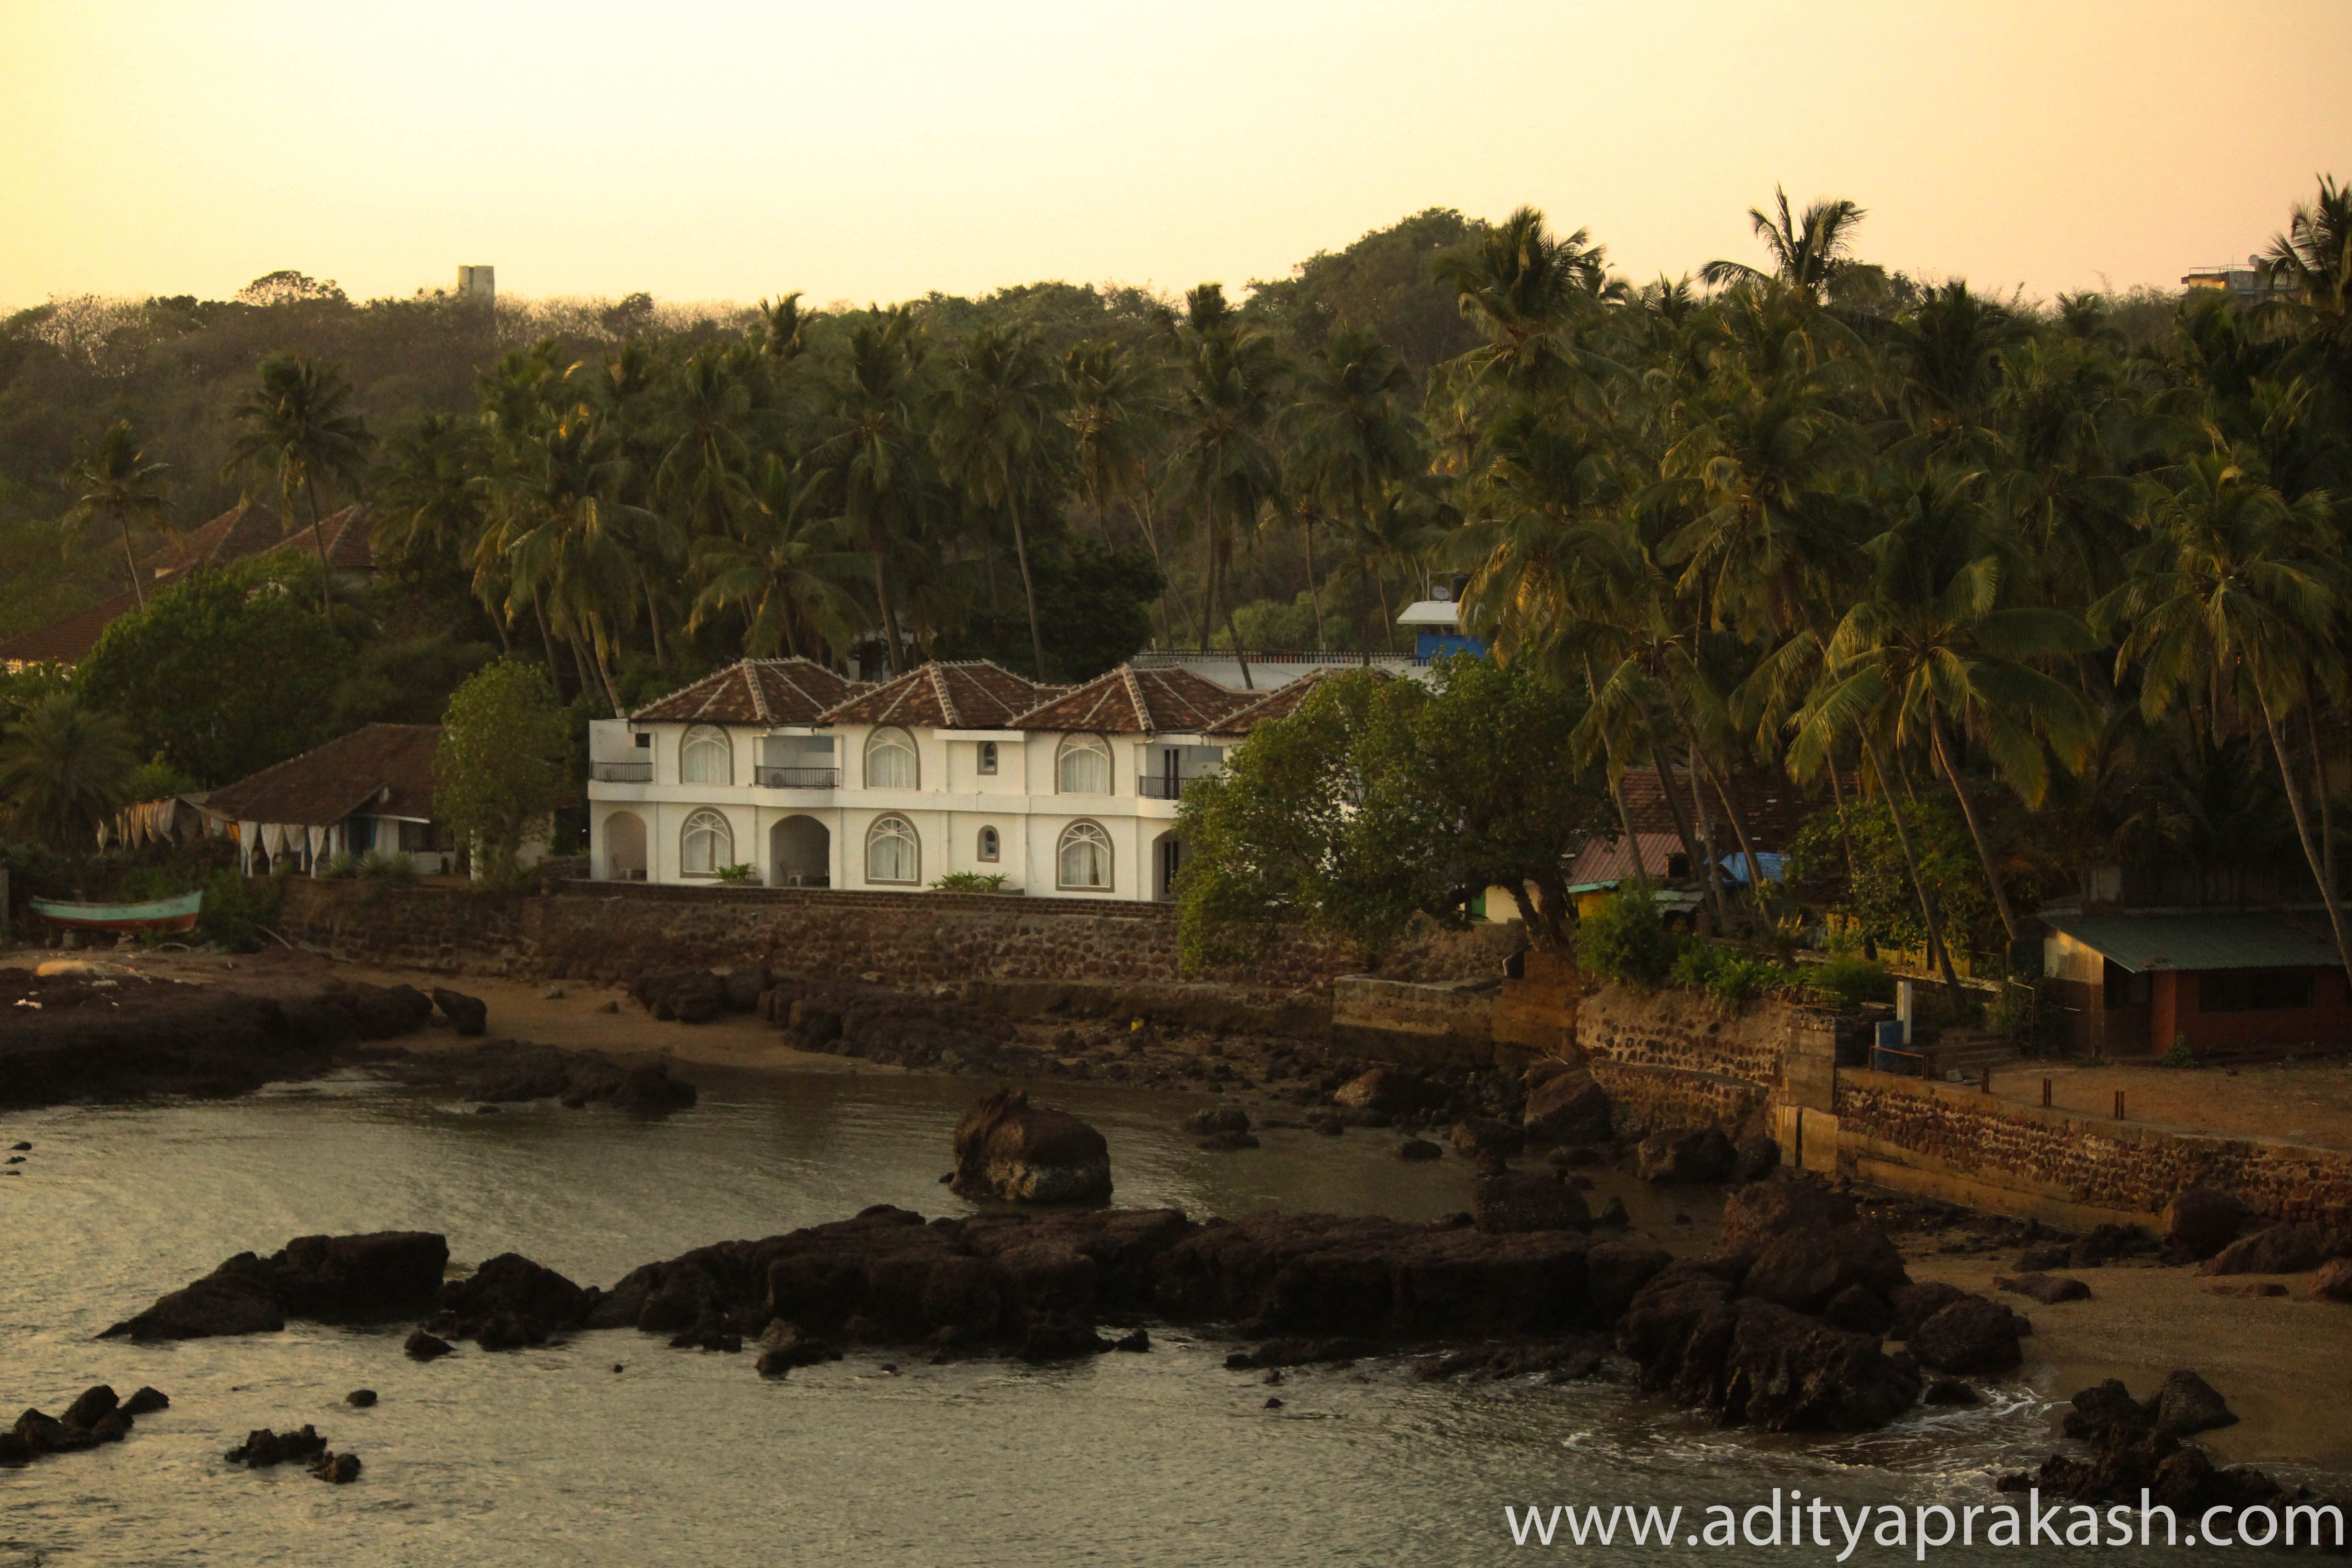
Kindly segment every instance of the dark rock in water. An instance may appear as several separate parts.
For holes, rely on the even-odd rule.
[[[2004,1492],[2038,1489],[2043,1496],[2079,1502],[2163,1505],[2178,1517],[2200,1519],[2217,1507],[2241,1510],[2259,1504],[2277,1511],[2288,1503],[2326,1508],[2330,1502],[2303,1488],[2289,1493],[2263,1472],[2246,1466],[2217,1470],[2202,1450],[2182,1445],[2179,1434],[2161,1426],[2162,1395],[2145,1403],[2135,1400],[2122,1383],[2112,1380],[2077,1394],[2063,1426],[2066,1435],[2089,1445],[2089,1458],[2053,1454],[2034,1471],[2002,1476],[1995,1485]],[[2202,1410],[2221,1406],[2200,1380],[2183,1394]]]
[[[359,1235],[298,1237],[268,1261],[278,1301],[286,1314],[330,1323],[416,1313],[430,1308],[440,1288],[448,1258],[446,1237],[431,1232],[389,1231]]]
[[[2028,1249],[2021,1254],[2017,1266],[2021,1272],[2036,1274],[2072,1266],[2073,1249],[2069,1245]]]
[[[1415,1138],[1402,1141],[1397,1147],[1396,1153],[1400,1159],[1409,1162],[1424,1162],[1441,1159],[1444,1152],[1440,1146],[1428,1141]]]
[[[1972,1406],[1981,1403],[1981,1397],[1972,1386],[1958,1379],[1946,1377],[1937,1379],[1929,1384],[1923,1395],[1923,1404],[1937,1406]]]
[[[2238,1423],[2239,1417],[2230,1410],[2223,1398],[2192,1370],[2175,1370],[2168,1375],[2156,1399],[2157,1430],[2179,1437]]]
[[[1722,1248],[1727,1253],[1760,1249],[1770,1238],[1790,1231],[1825,1230],[1857,1221],[1858,1214],[1853,1202],[1818,1181],[1797,1173],[1782,1172],[1767,1180],[1740,1187],[1727,1196],[1722,1217]]]
[[[478,998],[436,986],[431,993],[431,1001],[450,1022],[458,1036],[478,1037],[486,1034],[488,1005]]]
[[[670,1077],[667,1063],[658,1061],[629,1068],[609,1100],[617,1109],[650,1111],[663,1111],[691,1107],[698,1102],[698,1091],[692,1084]]]
[[[253,1253],[243,1253],[226,1260],[210,1274],[164,1296],[135,1317],[110,1327],[101,1337],[127,1337],[140,1341],[173,1340],[280,1331],[286,1325],[270,1269]]]
[[[755,1363],[755,1368],[759,1375],[765,1378],[779,1379],[785,1377],[795,1367],[805,1363],[793,1358],[788,1350],[772,1347],[761,1352]]]
[[[1336,1116],[1325,1116],[1312,1120],[1309,1123],[1310,1130],[1318,1136],[1338,1137],[1344,1135],[1347,1122]]]
[[[1594,1244],[1587,1253],[1590,1320],[1598,1324],[1614,1324],[1642,1289],[1674,1260],[1664,1250],[1626,1242],[1606,1241]]]
[[[1474,1182],[1474,1209],[1477,1229],[1492,1234],[1556,1230],[1590,1230],[1591,1224],[1590,1211],[1580,1193],[1563,1180],[1558,1171],[1514,1172],[1507,1170],[1480,1173]]]
[[[2235,1241],[2204,1262],[2200,1272],[2209,1275],[2266,1274],[2299,1273],[2317,1268],[2329,1254],[2329,1236],[2316,1225],[2291,1223],[2274,1226]]]
[[[1110,1349],[1115,1352],[1133,1353],[1150,1352],[1151,1346],[1150,1339],[1147,1330],[1139,1326],[1111,1342]]]
[[[1820,1312],[1846,1289],[1860,1285],[1884,1300],[1908,1280],[1900,1254],[1877,1226],[1857,1221],[1823,1229],[1788,1230],[1768,1240],[1745,1277],[1741,1292],[1801,1312]]]
[[[1542,1142],[1573,1143],[1604,1140],[1610,1136],[1612,1107],[1608,1096],[1587,1069],[1566,1063],[1544,1062],[1529,1067],[1525,1077],[1528,1093],[1521,1126],[1525,1137]]]
[[[1864,1430],[1881,1426],[1913,1405],[1921,1391],[1918,1376],[1906,1363],[1885,1355],[1874,1342],[1763,1300],[1734,1300],[1730,1282],[1696,1264],[1671,1265],[1643,1288],[1617,1325],[1617,1347],[1641,1366],[1643,1386],[1668,1393],[1682,1403],[1710,1412],[1727,1425],[1751,1425],[1776,1431]]]
[[[378,1404],[378,1395],[375,1390],[363,1388],[351,1391],[345,1396],[345,1404],[357,1408],[372,1407]]]
[[[1520,1131],[1505,1122],[1483,1118],[1470,1118],[1455,1123],[1449,1139],[1456,1150],[1475,1155],[1511,1156],[1520,1152],[1525,1145]]]
[[[1112,1348],[1112,1342],[1099,1336],[1090,1323],[1076,1318],[1047,1315],[1029,1324],[1021,1350],[1022,1359],[1033,1363],[1045,1363],[1100,1353]]]
[[[13,1436],[33,1455],[79,1451],[97,1447],[101,1439],[85,1427],[70,1426],[37,1409],[26,1409],[13,1426]]]
[[[770,989],[770,976],[766,967],[755,964],[738,968],[718,978],[725,1004],[731,1011],[752,1012],[757,1008],[761,995]]]
[[[453,1353],[455,1347],[446,1341],[421,1330],[411,1334],[404,1342],[404,1352],[410,1359],[421,1362],[427,1362]]]
[[[2039,1273],[2033,1273],[1996,1279],[1997,1288],[2010,1293],[2024,1296],[2046,1305],[2087,1299],[2093,1294],[2085,1283],[2078,1279]]]
[[[2192,1260],[2208,1259],[2230,1245],[2245,1221],[2248,1211],[2242,1202],[2231,1194],[2200,1184],[2183,1190],[2168,1204],[2158,1218],[2158,1238]]]
[[[583,1328],[599,1301],[598,1293],[580,1287],[563,1276],[516,1253],[504,1253],[487,1261],[467,1278],[447,1281],[439,1288],[439,1310],[425,1326],[435,1334],[474,1339],[485,1350],[515,1348],[545,1342],[551,1335]]]
[[[29,1152],[33,1146],[30,1142],[21,1141],[10,1145],[11,1152]]]
[[[312,1426],[305,1425],[297,1431],[281,1434],[268,1428],[253,1430],[243,1443],[225,1455],[228,1462],[256,1469],[289,1462],[313,1463],[326,1453],[326,1443]]]
[[[143,1385],[121,1404],[120,1409],[125,1414],[132,1417],[168,1408],[171,1403],[169,1397],[161,1391],[150,1386]]]
[[[2308,1290],[2309,1299],[2338,1302],[2352,1302],[2352,1258],[2338,1258],[2323,1264],[2318,1270]]]
[[[1397,1114],[1414,1109],[1420,1099],[1420,1084],[1413,1076],[1397,1068],[1381,1067],[1371,1068],[1333,1091],[1334,1101],[1342,1108]]]
[[[38,1457],[39,1451],[12,1429],[0,1429],[0,1468],[10,1468],[24,1467]]]
[[[707,970],[661,970],[643,973],[630,987],[630,994],[657,1020],[698,1024],[716,1018],[730,1006],[730,994],[726,979]],[[755,991],[746,1005],[746,1010],[758,1000]]]
[[[1251,1131],[1251,1121],[1246,1111],[1238,1107],[1215,1107],[1194,1112],[1185,1120],[1184,1126],[1188,1132],[1202,1136],[1223,1133],[1239,1133]]]
[[[1285,1402],[1278,1396],[1269,1396],[1265,1401],[1262,1408],[1268,1410],[1279,1410],[1285,1407]]]
[[[353,1454],[327,1452],[321,1455],[311,1468],[311,1473],[319,1479],[338,1485],[350,1484],[357,1479],[362,1470],[362,1461]]]
[[[1943,1281],[1917,1281],[1895,1288],[1888,1297],[1893,1317],[1886,1331],[1893,1339],[1907,1342],[1926,1321],[1951,1302],[1969,1297],[1971,1293],[1958,1286]]]
[[[1981,1296],[1964,1295],[1935,1311],[1906,1337],[1906,1347],[1921,1363],[1936,1371],[1951,1373],[2002,1372],[2017,1366],[2021,1361],[2016,1317],[2006,1308]]]
[[[1265,1340],[1255,1352],[1235,1352],[1229,1354],[1224,1363],[1227,1370],[1276,1369],[1319,1363],[1346,1363],[1379,1353],[1381,1346],[1371,1341],[1349,1338],[1321,1339],[1285,1339]]]
[[[1099,1132],[1076,1118],[1056,1109],[1031,1104],[1025,1092],[999,1090],[975,1104],[958,1123],[954,1136],[957,1178],[951,1189],[964,1196],[1052,1203],[1097,1202],[1108,1199],[1113,1188],[1107,1143]]]
[[[100,1419],[115,1412],[120,1405],[119,1397],[110,1385],[96,1385],[79,1395],[58,1418],[63,1425],[86,1430],[94,1429]]]
[[[1595,1227],[1625,1228],[1630,1225],[1630,1216],[1622,1196],[1612,1194],[1594,1220]]]
[[[1740,1139],[1735,1147],[1730,1179],[1735,1184],[1745,1184],[1763,1180],[1779,1166],[1780,1155],[1777,1142],[1760,1132]]]
[[[1822,1310],[1822,1315],[1832,1324],[1848,1331],[1867,1335],[1874,1339],[1885,1335],[1892,1321],[1891,1310],[1883,1297],[1866,1285],[1856,1283],[1848,1286],[1831,1299]]]
[[[1235,1152],[1261,1147],[1260,1141],[1255,1134],[1245,1131],[1220,1131],[1198,1141],[1196,1147],[1205,1152]]]
[[[1659,1184],[1712,1183],[1722,1180],[1730,1170],[1734,1155],[1730,1143],[1719,1129],[1711,1127],[1694,1131],[1668,1131],[1654,1133],[1643,1140],[1638,1150],[1638,1173],[1643,1180]]]

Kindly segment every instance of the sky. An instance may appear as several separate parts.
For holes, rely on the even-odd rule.
[[[227,296],[261,273],[292,267],[367,298],[451,284],[460,262],[495,265],[501,294],[747,300],[800,289],[816,302],[971,293],[1041,279],[1235,289],[1430,205],[1494,219],[1528,203],[1562,228],[1585,227],[1635,279],[1757,255],[1745,214],[1783,184],[1793,200],[1850,195],[1869,209],[1857,248],[1866,259],[2005,292],[2176,284],[2182,271],[2260,249],[2324,172],[2352,178],[2352,5],[2344,0],[1969,0],[1554,4],[861,0],[830,5],[380,0],[7,0],[0,5],[0,308],[74,293]]]

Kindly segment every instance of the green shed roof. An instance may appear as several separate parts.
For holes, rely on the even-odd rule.
[[[2323,915],[2234,912],[2042,914],[2043,922],[2130,972],[2241,970],[2332,966],[2340,962]]]

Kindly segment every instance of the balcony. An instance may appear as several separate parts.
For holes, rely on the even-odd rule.
[[[592,763],[592,778],[597,782],[639,784],[650,784],[653,777],[653,762],[646,760],[614,762],[599,761]]]
[[[1211,774],[1195,774],[1171,778],[1164,774],[1139,774],[1137,781],[1137,794],[1141,798],[1170,801],[1179,800],[1185,787],[1201,777],[1214,776]]]
[[[797,789],[833,789],[840,786],[841,770],[836,767],[782,766],[761,764],[754,767],[754,783],[757,787]]]

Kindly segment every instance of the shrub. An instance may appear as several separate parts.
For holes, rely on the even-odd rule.
[[[359,876],[362,867],[361,858],[348,852],[340,851],[323,857],[317,862],[316,876],[324,879],[347,879]]]
[[[411,884],[418,879],[414,860],[408,855],[395,851],[371,849],[358,858],[355,869],[357,875],[374,881],[394,884]]]
[[[2160,1064],[2168,1068],[2189,1068],[2197,1066],[2197,1058],[2184,1033],[2176,1035],[2170,1046],[2160,1058]]]
[[[1639,884],[1608,897],[1598,910],[1579,921],[1576,936],[1577,961],[1583,970],[1601,978],[1651,987],[1666,979],[1675,961],[1675,940],[1665,928],[1649,889]]]
[[[936,889],[994,893],[1003,889],[1009,879],[1008,874],[961,871],[945,874],[929,885]]]
[[[1868,1002],[1892,1002],[1895,992],[1895,979],[1879,963],[1862,958],[1857,951],[1839,952],[1823,963],[1811,966],[1805,974],[1811,989],[1825,1002],[1848,1011]]]
[[[734,885],[740,885],[751,881],[755,868],[751,863],[736,863],[717,868],[716,875],[720,882]]]
[[[215,870],[202,884],[203,899],[196,931],[200,937],[236,952],[255,952],[260,945],[263,923],[274,916],[283,891],[282,875],[257,881],[246,879],[233,867]]]

